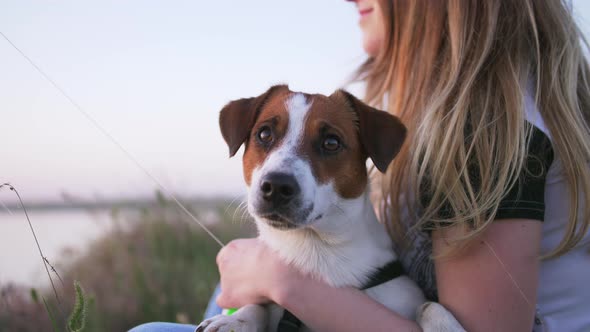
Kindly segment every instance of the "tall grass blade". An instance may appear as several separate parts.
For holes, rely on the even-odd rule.
[[[71,315],[68,320],[68,326],[70,331],[74,332],[78,332],[83,330],[85,325],[86,313],[86,301],[84,296],[84,292],[78,281],[74,281],[75,292],[76,298],[74,307]]]

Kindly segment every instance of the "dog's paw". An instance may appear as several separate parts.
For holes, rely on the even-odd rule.
[[[213,317],[202,322],[197,328],[195,332],[255,332],[259,331],[256,322],[251,321],[238,317],[235,315],[230,316],[222,315],[218,315]]]
[[[466,332],[463,328],[451,313],[441,305],[435,302],[426,302],[417,309],[417,321],[424,332]]]

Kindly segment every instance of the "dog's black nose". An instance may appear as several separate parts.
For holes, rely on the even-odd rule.
[[[272,203],[273,205],[278,206],[286,204],[289,202],[300,193],[300,188],[294,176],[283,173],[269,173],[262,179],[261,186],[261,192],[264,199]]]

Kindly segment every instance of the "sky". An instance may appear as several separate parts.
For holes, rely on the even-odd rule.
[[[352,73],[364,59],[356,9],[344,0],[252,1],[188,1],[104,0],[98,1],[0,0],[0,30],[41,68],[154,177],[169,190],[182,196],[239,196],[245,192],[241,171],[240,153],[231,160],[218,128],[218,113],[227,102],[234,99],[259,95],[275,83],[288,83],[293,90],[329,94],[347,83]],[[81,199],[146,196],[152,194],[157,186],[106,137],[4,40],[0,40],[0,182],[11,182],[27,201],[61,201],[64,194]],[[577,0],[573,2],[575,14],[585,31],[590,31],[590,1]],[[14,198],[6,192],[0,192],[0,201],[9,202]],[[359,86],[353,86],[352,92],[361,93]]]

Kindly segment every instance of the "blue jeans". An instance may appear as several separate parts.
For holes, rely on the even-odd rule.
[[[184,324],[171,323],[163,322],[150,322],[135,327],[127,332],[194,332],[196,328],[196,325]],[[210,318],[218,314],[221,314],[222,310],[216,303],[215,300],[218,295],[220,291],[219,285],[218,285],[209,301],[207,308],[204,315],[204,319]]]

